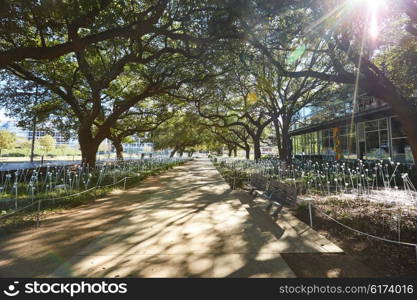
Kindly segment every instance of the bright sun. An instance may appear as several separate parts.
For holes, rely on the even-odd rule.
[[[368,32],[371,38],[375,39],[378,35],[379,31],[378,24],[378,18],[381,7],[384,1],[385,0],[350,0],[353,2],[357,5],[366,5],[367,7],[368,13],[367,17],[368,21]]]

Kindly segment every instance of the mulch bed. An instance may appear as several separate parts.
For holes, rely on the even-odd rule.
[[[397,210],[360,200],[356,201],[343,202],[331,200],[315,202],[316,209],[313,215],[313,228],[321,234],[342,248],[348,256],[354,256],[361,260],[362,263],[377,272],[378,276],[382,277],[417,276],[417,253],[414,247],[393,244],[386,242],[373,239],[353,232],[339,225],[320,213],[320,211],[324,212],[344,224],[363,232],[393,240],[398,240],[398,223],[396,218]],[[401,241],[412,243],[417,243],[417,217],[408,214],[401,217]],[[301,205],[293,210],[294,215],[304,222],[309,224],[309,215],[307,205]]]

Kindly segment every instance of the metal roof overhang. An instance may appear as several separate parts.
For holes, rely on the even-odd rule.
[[[352,114],[346,116],[328,121],[323,122],[305,127],[294,130],[290,132],[290,136],[294,136],[306,133],[308,133],[324,129],[347,125],[351,124],[352,118]],[[382,118],[389,116],[394,115],[394,114],[389,106],[385,106],[353,114],[353,118],[355,123],[377,119]]]

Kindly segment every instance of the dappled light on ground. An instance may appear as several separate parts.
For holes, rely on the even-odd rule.
[[[3,259],[0,266],[2,276],[9,272],[16,276],[94,277],[295,277],[295,273],[284,259],[283,255],[315,253],[342,253],[341,249],[322,237],[285,211],[276,223],[265,213],[260,202],[243,191],[232,191],[208,160],[197,160],[156,177],[149,178],[140,185],[121,194],[115,194],[92,205],[74,210],[46,221],[41,229],[21,232],[2,242],[2,255]],[[331,277],[337,274],[329,269]]]

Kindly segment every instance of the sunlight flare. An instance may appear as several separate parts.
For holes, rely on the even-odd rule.
[[[368,32],[369,36],[373,39],[377,39],[379,32],[379,27],[378,20],[382,5],[385,0],[350,0],[356,5],[366,5],[367,7],[368,14],[367,15],[367,22]]]

